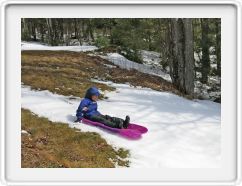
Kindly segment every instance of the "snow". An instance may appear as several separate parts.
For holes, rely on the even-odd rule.
[[[199,66],[197,62],[200,62],[202,54],[202,52],[196,53],[198,52],[194,52],[194,56],[195,64],[196,67],[200,67]]]
[[[157,52],[151,51],[142,50],[140,51],[142,58],[143,62],[148,65],[151,65],[155,67],[162,68],[161,61],[161,54]]]
[[[213,68],[217,69],[217,64],[210,64],[211,68]]]
[[[215,55],[210,55],[212,54],[209,55],[210,61],[210,65],[213,64],[217,65],[216,63],[217,59],[217,56]]]
[[[203,99],[206,99],[214,101],[214,100],[219,99],[220,99],[221,95],[221,88],[220,84],[221,78],[218,76],[209,76],[208,79],[208,83],[206,84],[201,83],[199,80],[197,80],[194,82],[195,86],[194,91],[196,95]],[[202,76],[203,75],[199,72],[196,72],[197,76],[197,78],[201,78]]]
[[[30,135],[26,130],[21,130],[21,134],[25,134]]]
[[[107,64],[105,64],[103,65],[109,68],[116,68],[118,67],[113,65]]]
[[[181,168],[209,168],[220,167],[220,133],[221,129],[220,120],[220,104],[209,101],[195,100],[188,100],[173,94],[166,92],[155,91],[147,88],[134,88],[127,84],[117,84],[110,82],[99,82],[115,87],[117,90],[110,92],[104,92],[108,99],[98,101],[99,109],[101,113],[123,118],[129,114],[132,122],[142,124],[150,130],[139,140],[134,141],[126,139],[102,129],[79,123],[73,123],[75,116],[75,112],[81,99],[80,98],[72,99],[68,97],[51,93],[48,91],[35,91],[26,86],[22,85],[22,107],[30,110],[37,115],[45,117],[52,121],[68,123],[70,127],[75,127],[83,131],[97,132],[110,144],[115,147],[129,149],[131,155],[129,159],[131,162],[130,166],[135,168],[142,167],[153,168],[158,167]]]
[[[195,66],[198,67],[202,66],[200,65],[202,64],[198,64],[201,63],[202,55],[202,51],[198,52],[200,53],[194,52],[194,54]],[[213,68],[217,69],[217,65],[216,61],[217,59],[216,55],[212,54],[209,55],[210,62],[210,66]],[[210,47],[210,51],[211,49],[210,53],[215,49]]]
[[[107,60],[120,67],[120,68],[127,69],[127,70],[134,69],[140,71],[140,72],[149,74],[154,75],[161,77],[166,80],[170,82],[171,82],[170,74],[166,73],[160,69],[152,66],[151,65],[141,64],[131,61],[127,59],[123,56],[117,53],[108,53],[107,56],[100,56],[103,58]]]
[[[45,45],[35,42],[21,42],[21,50],[43,50],[60,51],[69,51],[80,52],[93,51],[97,49],[99,49],[95,46],[90,46],[86,45],[78,46],[49,46]]]

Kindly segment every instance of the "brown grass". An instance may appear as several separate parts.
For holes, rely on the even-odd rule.
[[[89,56],[86,54],[81,52],[57,51],[22,51],[22,82],[27,85],[30,85],[33,89],[48,90],[52,92],[64,95],[71,95],[79,97],[83,97],[87,88],[94,85],[103,90],[115,90],[107,85],[92,82],[91,79],[99,78],[103,80],[108,80],[117,83],[122,83],[129,82],[133,86],[138,86],[151,88],[155,90],[172,92],[178,95],[185,96],[177,90],[172,84],[159,77],[139,72],[136,70],[127,70],[119,68],[107,68],[104,64],[113,64],[110,62],[97,56]]]
[[[27,85],[30,85],[32,89],[41,90],[48,90],[52,92],[68,96],[73,95],[73,96],[82,97],[84,96],[86,90],[91,86],[96,86],[102,90],[114,90],[114,88],[106,86],[107,85],[91,82],[90,80],[96,72],[94,67],[100,65],[96,62],[92,63],[87,55],[78,53],[57,51],[58,52],[50,51],[23,51],[22,54],[22,82]]]
[[[29,111],[22,108],[22,130],[26,130],[29,134],[22,134],[21,157],[22,157],[21,166],[24,168],[33,168],[31,167],[40,168],[61,168],[59,167],[68,168],[111,168],[115,166],[114,162],[121,166],[128,166],[129,162],[123,159],[128,157],[129,152],[123,149],[114,150],[99,134],[90,132],[82,132],[73,128],[70,128],[67,124],[52,122],[42,117],[38,117]]]

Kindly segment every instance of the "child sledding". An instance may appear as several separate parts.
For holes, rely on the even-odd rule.
[[[103,115],[98,111],[97,110],[97,103],[98,97],[100,94],[100,93],[96,87],[92,87],[87,90],[85,97],[81,102],[77,110],[76,115],[77,119],[76,122],[80,122],[83,117],[89,120],[99,122],[104,124],[110,127],[115,128],[127,128],[129,124],[130,120],[129,116],[126,116],[125,120],[116,117],[112,117],[108,115]]]
[[[85,98],[81,101],[78,108],[76,112],[76,116],[77,118],[75,122],[79,122],[83,121],[85,123],[104,128],[108,129],[112,131],[117,132],[124,136],[135,139],[140,138],[142,133],[146,133],[148,131],[145,127],[135,124],[131,124],[130,121],[130,117],[126,115],[125,119],[122,119],[117,117],[113,117],[108,115],[104,115],[100,113],[97,109],[98,108],[97,103],[98,98],[100,95],[100,93],[96,87],[90,87],[86,92]]]

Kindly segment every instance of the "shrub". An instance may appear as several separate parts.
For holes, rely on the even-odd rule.
[[[141,55],[139,51],[138,50],[134,50],[127,48],[122,48],[120,52],[119,53],[128,59],[132,61],[137,63],[141,63],[141,64],[143,63]]]
[[[104,48],[109,46],[110,42],[108,38],[102,36],[98,36],[96,40],[95,41],[95,45],[100,48]]]

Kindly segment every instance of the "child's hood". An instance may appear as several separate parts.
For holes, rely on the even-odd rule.
[[[89,88],[86,92],[85,98],[87,98],[91,100],[91,97],[94,95],[99,96],[100,94],[100,93],[96,87],[93,87]]]

